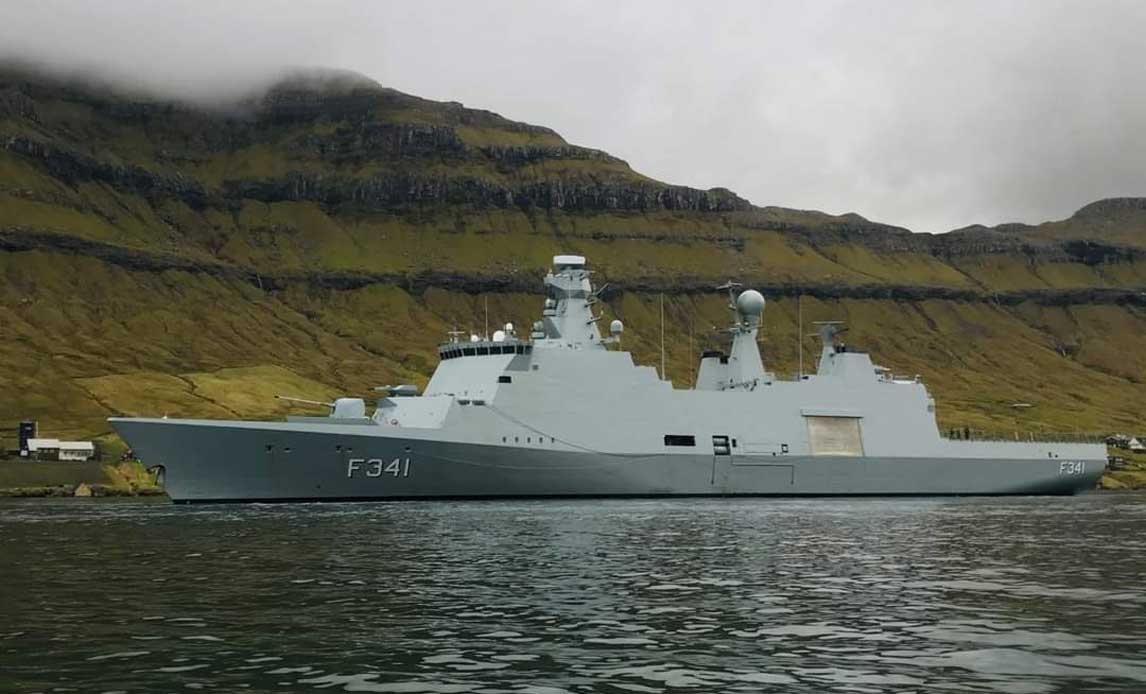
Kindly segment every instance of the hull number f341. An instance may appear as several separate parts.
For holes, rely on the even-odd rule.
[[[363,458],[352,458],[348,460],[347,473],[348,478],[364,476],[370,478],[377,478],[387,474],[393,477],[409,477],[411,468],[411,458],[394,458],[388,462],[383,459],[373,458],[369,459]]]
[[[1085,461],[1062,461],[1059,465],[1058,476],[1071,476],[1084,475],[1086,467]]]

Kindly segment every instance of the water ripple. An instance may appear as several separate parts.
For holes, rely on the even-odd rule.
[[[184,507],[141,502],[78,503],[52,501],[0,502],[0,691],[326,690],[360,692],[563,694],[577,692],[810,692],[969,691],[1041,694],[1053,692],[1146,691],[1146,495],[1095,495],[1068,499],[611,501]]]

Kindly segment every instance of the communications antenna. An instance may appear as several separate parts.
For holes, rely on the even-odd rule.
[[[664,296],[662,292],[660,295],[660,370],[661,381],[665,380],[665,359],[664,336]]]
[[[797,292],[797,301],[798,327],[796,335],[798,351],[798,380],[803,381],[803,351],[802,306],[802,293]]]

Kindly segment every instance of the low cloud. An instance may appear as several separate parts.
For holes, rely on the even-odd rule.
[[[1095,198],[1145,195],[1146,49],[1146,2],[824,2],[799,5],[750,1],[668,5],[653,2],[487,3],[266,2],[252,3],[125,0],[96,3],[41,1],[0,5],[0,53],[56,71],[93,76],[159,95],[215,104],[242,96],[294,66],[326,66],[358,71],[388,86],[430,98],[458,101],[557,129],[570,141],[611,151],[651,177],[698,187],[727,186],[757,204],[856,212],[878,220],[932,233],[970,224],[1058,219]]]

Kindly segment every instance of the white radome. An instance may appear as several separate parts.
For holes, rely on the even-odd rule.
[[[610,324],[609,329],[611,335],[616,336],[620,335],[624,331],[624,326],[622,321],[618,319],[614,319]]]
[[[741,293],[736,300],[736,306],[737,312],[746,317],[759,317],[764,312],[766,301],[762,294],[755,290],[750,289]]]

